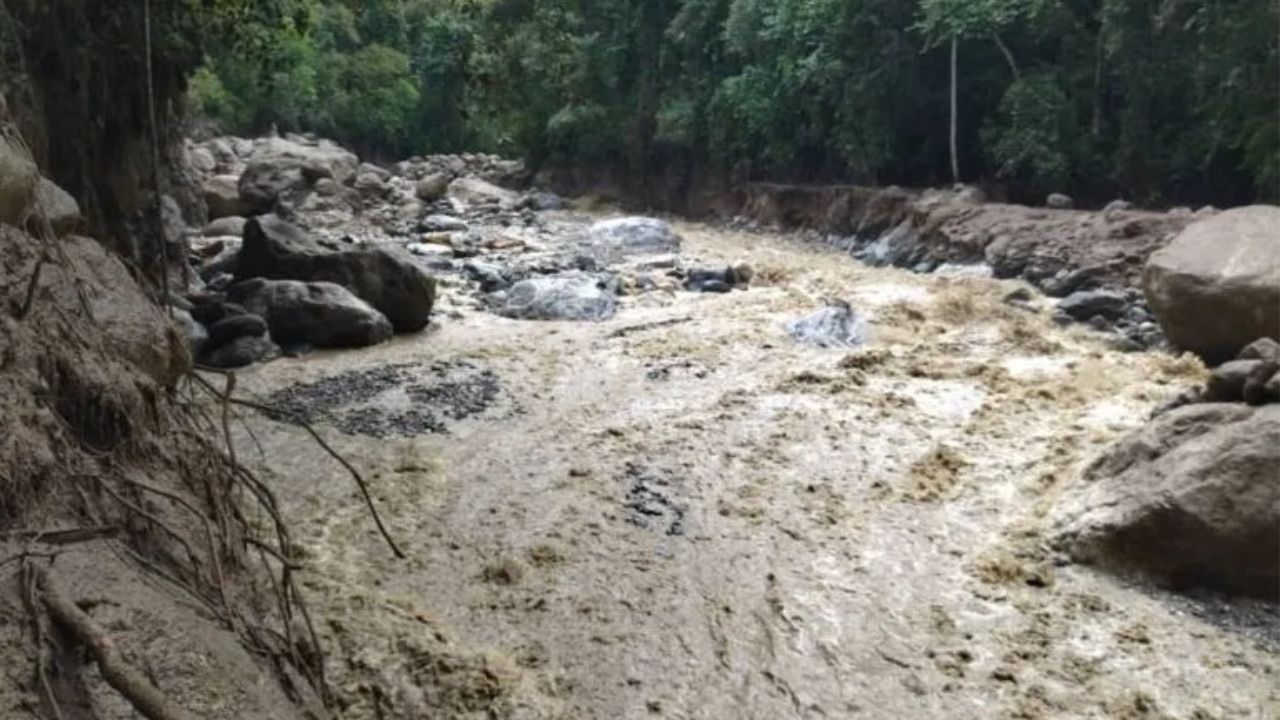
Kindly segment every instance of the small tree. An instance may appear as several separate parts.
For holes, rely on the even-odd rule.
[[[921,0],[920,17],[917,27],[926,37],[926,50],[935,47],[943,42],[950,42],[950,118],[949,123],[950,157],[953,180],[960,182],[958,142],[958,47],[961,40],[980,38],[990,38],[1003,53],[1015,78],[1020,74],[1013,54],[1000,39],[1000,33],[1020,19],[1035,12],[1044,0]]]

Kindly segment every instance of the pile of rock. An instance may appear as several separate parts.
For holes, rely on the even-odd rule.
[[[1280,341],[1280,208],[1258,206],[1232,210],[1192,225],[1163,250],[1151,256],[1145,275],[1146,294],[1170,340],[1214,363],[1229,359],[1211,371],[1207,385],[1187,392],[1157,411],[1151,423],[1105,452],[1084,474],[1084,490],[1061,504],[1055,514],[1055,542],[1076,559],[1124,570],[1136,570],[1175,587],[1199,586],[1275,599],[1280,596]]]
[[[429,321],[435,300],[436,282],[404,252],[391,247],[365,247],[329,243],[309,237],[303,230],[272,214],[252,218],[245,223],[242,244],[223,248],[206,266],[205,273],[219,273],[209,291],[191,294],[188,332],[193,353],[202,363],[216,367],[237,367],[272,358],[281,352],[279,345],[294,353],[317,347],[359,347],[385,342],[396,332],[420,331]]]

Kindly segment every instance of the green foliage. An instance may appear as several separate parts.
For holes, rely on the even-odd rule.
[[[995,115],[983,132],[984,145],[993,163],[995,174],[1002,179],[1013,180],[1029,190],[1038,194],[1065,186],[1071,170],[1070,152],[1075,131],[1070,103],[1052,75],[1038,74],[1017,80],[1007,89]]]
[[[676,159],[700,172],[727,172],[756,178],[933,184],[948,180],[949,39],[960,39],[960,145],[967,174],[1002,181],[1029,197],[1051,188],[1102,201],[1118,195],[1151,202],[1240,202],[1280,195],[1279,3],[1251,0],[591,0],[225,0],[211,3],[207,22],[233,30],[190,85],[194,106],[232,131],[307,129],[325,133],[377,155],[470,149],[524,154],[533,161],[616,166],[638,183]]]

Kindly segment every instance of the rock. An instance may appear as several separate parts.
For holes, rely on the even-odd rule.
[[[734,288],[748,285],[753,274],[751,268],[745,264],[737,266],[727,266],[716,268],[694,268],[688,272],[685,281],[686,289],[697,292],[725,293],[730,291]]]
[[[552,211],[564,209],[566,205],[565,201],[558,195],[551,192],[541,191],[537,191],[528,194],[521,201],[520,205],[535,211]]]
[[[513,283],[504,273],[500,266],[470,261],[463,265],[463,270],[470,278],[478,283],[482,291],[486,293],[493,293],[510,287]]]
[[[35,164],[24,151],[4,136],[0,134],[0,223],[17,226],[23,222],[35,201],[35,196],[41,177]]]
[[[595,223],[588,231],[586,253],[601,263],[608,264],[622,261],[632,256],[676,253],[680,252],[681,240],[667,221],[643,217],[624,217]]]
[[[841,301],[831,301],[829,305],[806,317],[792,321],[787,324],[787,331],[790,336],[799,342],[825,348],[845,348],[854,347],[862,343],[864,333],[861,321],[856,317],[848,303]]]
[[[357,182],[360,175],[366,175],[375,177],[384,184],[391,180],[393,176],[391,172],[384,168],[370,163],[361,163],[358,167],[356,174]]]
[[[248,310],[239,304],[226,301],[226,296],[215,293],[199,295],[193,295],[191,299],[193,306],[191,313],[194,319],[206,326],[215,324],[226,318],[248,314]]]
[[[233,369],[276,358],[281,354],[278,346],[265,336],[247,336],[238,338],[223,346],[218,348],[207,354],[204,360],[205,364],[216,368]]]
[[[231,342],[240,337],[257,337],[267,334],[268,326],[264,318],[257,314],[246,313],[226,317],[208,326],[208,349],[215,349]]]
[[[1133,208],[1132,203],[1121,199],[1117,199],[1108,203],[1103,210],[1104,214],[1113,214],[1121,212],[1129,211]]]
[[[85,223],[76,199],[49,179],[41,177],[35,189],[35,207],[47,218],[56,236],[61,236],[81,230]]]
[[[208,340],[208,333],[204,326],[193,318],[189,311],[177,308],[173,308],[169,314],[184,340],[189,357],[193,360],[200,356]]]
[[[1101,290],[1075,292],[1061,301],[1058,306],[1059,310],[1073,319],[1081,322],[1086,321],[1094,317],[1101,317],[1107,320],[1114,320],[1124,316],[1128,306],[1128,301],[1123,293]]]
[[[433,214],[427,216],[420,221],[418,228],[419,232],[430,233],[464,232],[468,230],[467,223],[455,217],[439,214]]]
[[[1263,387],[1263,398],[1265,402],[1274,403],[1280,402],[1280,372],[1276,372],[1266,383]]]
[[[312,142],[300,137],[295,136],[290,138],[266,138],[255,142],[252,150],[247,157],[249,164],[263,163],[282,170],[297,169],[309,185],[322,178],[330,178],[343,185],[355,177],[360,166],[358,158],[351,152],[327,140]]]
[[[607,282],[589,275],[563,275],[522,280],[511,287],[498,310],[498,314],[515,319],[541,320],[601,321],[613,316],[616,311],[617,301]]]
[[[1074,201],[1070,196],[1060,193],[1051,193],[1046,200],[1046,206],[1050,208],[1064,210],[1074,208]]]
[[[1199,585],[1275,599],[1280,592],[1280,488],[1275,469],[1280,466],[1280,405],[1252,408],[1236,404],[1199,404],[1174,409],[1111,448],[1085,471],[1083,492],[1061,504],[1054,512],[1054,544],[1079,561],[1144,572],[1176,586]]]
[[[1238,354],[1238,359],[1243,360],[1260,360],[1276,362],[1280,362],[1280,342],[1270,338],[1260,338],[1247,346]]]
[[[265,317],[274,341],[286,345],[305,345],[317,347],[361,347],[380,343],[392,338],[393,328],[385,316],[341,286],[326,282],[303,282],[291,280],[267,280],[259,278],[238,283],[228,290],[228,298],[241,303],[248,309]]]
[[[188,165],[198,173],[207,175],[216,171],[218,165],[218,161],[210,150],[200,147],[194,147],[189,149],[187,156]]]
[[[415,194],[417,198],[425,202],[433,202],[444,197],[449,188],[450,178],[444,173],[436,172],[425,177],[417,182],[415,188]]]
[[[1086,267],[1070,270],[1064,269],[1051,277],[1041,281],[1040,286],[1046,295],[1051,297],[1062,298],[1095,284],[1101,269],[1092,267]]]
[[[1006,304],[1018,305],[1032,302],[1034,298],[1034,294],[1032,290],[1024,286],[1020,286],[1010,291],[1003,296],[1002,301]]]
[[[238,190],[245,212],[239,214],[250,215],[272,212],[280,200],[292,201],[297,199],[301,193],[310,188],[310,183],[299,166],[263,161],[258,161],[248,165],[238,182]]]
[[[243,216],[248,214],[249,208],[248,204],[241,200],[238,187],[239,177],[231,175],[217,175],[209,178],[203,183],[203,195],[210,220],[232,216]]]
[[[356,176],[353,187],[358,192],[361,197],[367,201],[376,200],[385,196],[388,190],[385,179],[381,176],[375,173],[369,172],[362,172]]]
[[[311,239],[298,228],[273,215],[254,218],[247,223],[236,269],[236,279],[262,278],[302,280],[308,282],[332,282],[344,287],[385,315],[397,332],[412,332],[422,329],[429,321],[436,291],[435,280],[416,264],[407,253],[390,248],[350,249],[346,247],[328,248]]]
[[[472,208],[484,206],[494,206],[505,209],[513,208],[519,200],[518,196],[515,192],[502,188],[476,177],[470,176],[456,179],[449,184],[447,190],[447,196],[468,208]]]
[[[242,237],[246,220],[243,216],[224,216],[210,222],[203,230],[202,234],[207,237]]]
[[[1257,361],[1258,365],[1251,370],[1244,384],[1242,392],[1242,399],[1249,405],[1261,405],[1272,401],[1267,392],[1268,385],[1280,370],[1280,362],[1272,361]]]
[[[1252,206],[1229,210],[1191,224],[1167,246],[1150,257],[1142,280],[1148,302],[1172,345],[1198,354],[1211,364],[1236,357],[1242,348],[1259,338],[1280,339],[1280,240],[1280,207]]]

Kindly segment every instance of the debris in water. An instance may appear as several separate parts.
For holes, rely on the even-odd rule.
[[[847,302],[840,300],[829,300],[827,306],[809,316],[789,322],[787,326],[787,333],[799,342],[825,348],[844,348],[855,347],[861,344],[864,338],[863,324],[856,316]]]

